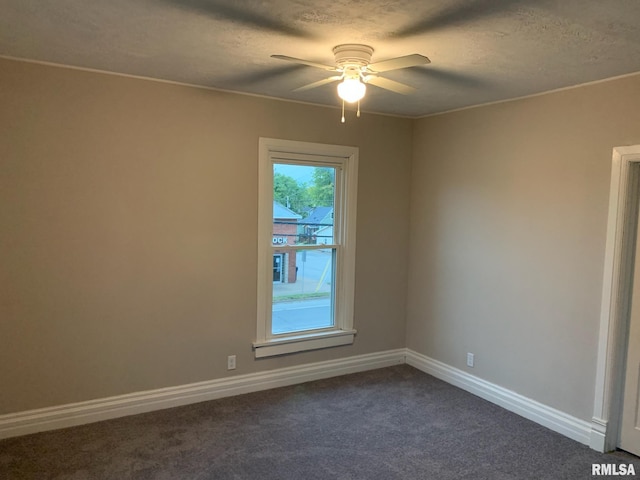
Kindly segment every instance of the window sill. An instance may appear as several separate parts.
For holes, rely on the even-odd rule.
[[[318,349],[339,346],[352,344],[357,330],[335,330],[328,332],[322,332],[285,337],[281,337],[253,343],[253,347],[255,351],[255,358],[261,358],[298,352]]]

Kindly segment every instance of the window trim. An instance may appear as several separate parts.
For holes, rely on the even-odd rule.
[[[267,138],[259,138],[258,213],[257,317],[256,341],[252,345],[258,358],[349,344],[353,343],[356,332],[353,327],[355,280],[356,212],[358,159],[359,149],[355,147],[304,142]],[[336,204],[334,209],[340,209],[339,224],[334,226],[334,234],[341,238],[334,238],[334,244],[340,244],[335,254],[339,257],[336,279],[335,301],[336,309],[333,327],[309,332],[293,332],[289,335],[272,335],[270,322],[272,305],[272,261],[273,249],[271,245],[273,226],[273,163],[279,160],[283,162],[319,164],[324,162],[339,166],[341,170],[342,181],[336,184]]]

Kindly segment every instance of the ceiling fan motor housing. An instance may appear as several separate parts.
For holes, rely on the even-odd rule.
[[[365,67],[370,64],[372,55],[375,49],[367,45],[359,44],[343,44],[334,47],[333,51],[336,65],[340,68],[355,67]]]

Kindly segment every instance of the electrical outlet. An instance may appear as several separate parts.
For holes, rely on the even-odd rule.
[[[467,366],[470,367],[474,367],[474,354],[472,353],[467,353]]]
[[[236,355],[229,355],[227,361],[227,369],[230,370],[236,369]]]

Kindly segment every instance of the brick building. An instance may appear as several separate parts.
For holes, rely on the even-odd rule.
[[[273,201],[273,238],[272,240],[274,247],[290,245],[296,244],[297,234],[297,223],[302,217],[276,201]],[[297,278],[296,265],[296,253],[285,250],[276,248],[273,253],[273,283],[295,283]]]

